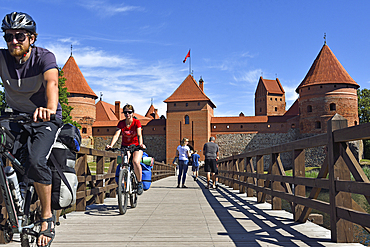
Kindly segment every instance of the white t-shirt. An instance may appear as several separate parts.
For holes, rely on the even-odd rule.
[[[188,153],[190,150],[191,149],[187,146],[183,146],[179,145],[177,148],[177,150],[179,153],[179,160],[188,160]]]

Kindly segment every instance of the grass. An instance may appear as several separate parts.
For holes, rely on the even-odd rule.
[[[90,170],[92,174],[96,174],[96,162],[89,162],[88,165]],[[105,163],[104,166],[104,173],[107,173],[109,168],[110,163]]]

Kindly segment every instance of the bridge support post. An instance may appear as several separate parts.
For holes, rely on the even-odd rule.
[[[293,178],[296,177],[305,177],[305,151],[301,149],[299,150],[294,150],[293,153]],[[294,211],[293,209],[294,221],[298,221],[302,214],[304,207],[303,205],[299,205],[295,203],[293,205]],[[306,195],[306,187],[303,185],[295,185],[294,190],[294,195],[296,196],[300,196],[305,197]]]
[[[328,127],[327,131],[328,137],[328,159],[329,171],[330,193],[330,216],[331,236],[331,240],[335,242],[342,243],[346,243],[353,242],[353,223],[347,221],[339,218],[337,214],[337,208],[342,206],[348,208],[352,209],[352,199],[350,193],[342,192],[337,193],[335,180],[351,180],[350,172],[345,162],[341,156],[341,143],[335,142],[333,132],[339,129],[346,128],[348,125],[347,120],[341,116],[336,113],[333,118],[328,121]]]
[[[253,162],[252,158],[247,158],[246,165],[246,172],[251,173],[253,173],[254,169],[253,168]],[[247,190],[247,196],[249,197],[253,197],[253,189],[248,187]],[[248,176],[247,179],[245,179],[248,183],[249,184],[254,184],[254,182],[252,181],[254,181],[253,177]]]
[[[87,171],[87,155],[85,154],[81,155],[77,154],[77,158],[76,163],[75,170],[78,177],[83,177],[80,181],[80,178],[79,178],[76,196],[76,211],[85,211],[86,207],[86,182],[85,178]]]
[[[264,163],[263,156],[261,155],[257,155],[256,158],[256,168],[257,174],[264,174]],[[260,203],[264,203],[265,201],[265,197],[264,197],[262,192],[257,191],[257,202]],[[264,187],[265,181],[264,179],[257,179],[257,183],[258,187]]]
[[[271,155],[271,174],[274,175],[280,175],[280,173],[277,162],[279,154],[278,153],[274,153],[272,154]],[[282,205],[281,198],[272,196],[272,200],[271,201],[273,210],[280,210],[282,209]],[[272,191],[282,191],[282,189],[281,182],[276,182],[272,181],[271,187]]]

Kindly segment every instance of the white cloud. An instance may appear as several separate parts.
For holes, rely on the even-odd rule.
[[[93,1],[89,0],[90,1],[84,1],[77,3],[81,6],[87,9],[95,11],[95,13],[99,15],[100,16],[112,16],[116,14],[129,12],[132,11],[143,11],[143,8],[138,6],[131,6],[123,4],[112,4],[108,1],[101,0],[97,0]]]
[[[150,106],[151,98],[154,98],[154,105],[158,110],[158,115],[166,115],[166,104],[162,102],[172,94],[184,79],[179,74],[180,69],[166,62],[159,61],[154,64],[148,64],[147,62],[123,56],[117,56],[109,54],[105,51],[90,47],[78,48],[73,50],[73,56],[80,69],[89,85],[98,97],[103,93],[103,100],[111,104],[118,100],[121,101],[121,105],[127,103],[134,105],[135,109],[138,114],[144,115]],[[70,55],[70,48],[60,43],[54,43],[45,47],[53,52],[57,58],[58,65],[62,67],[68,59]]]
[[[233,77],[236,82],[246,82],[249,84],[256,85],[257,81],[258,82],[260,75],[261,77],[262,70],[260,69],[255,69],[257,70],[246,71],[239,74],[241,75],[235,76]]]

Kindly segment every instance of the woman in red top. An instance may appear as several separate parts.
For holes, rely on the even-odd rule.
[[[134,113],[134,109],[132,105],[126,104],[123,109],[123,112],[126,118],[125,120],[120,120],[117,126],[117,129],[111,141],[111,144],[105,148],[112,148],[117,141],[122,132],[122,141],[121,146],[125,146],[127,147],[133,144],[140,147],[144,149],[146,148],[143,143],[142,130],[140,121],[134,118],[133,113]],[[141,195],[143,193],[142,174],[142,168],[140,162],[142,158],[143,152],[142,150],[138,150],[133,153],[133,159],[132,159],[134,167],[134,171],[139,183],[138,186],[138,195]]]

